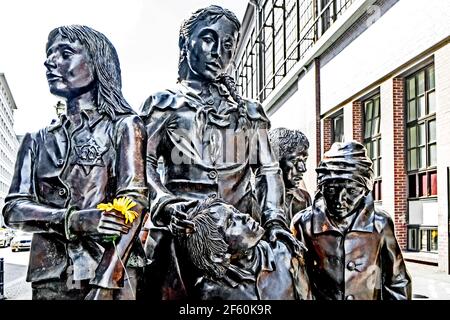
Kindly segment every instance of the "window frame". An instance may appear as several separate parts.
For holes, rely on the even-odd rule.
[[[405,141],[406,161],[405,165],[406,167],[408,183],[408,200],[431,198],[437,198],[437,178],[433,188],[432,178],[437,172],[437,163],[431,164],[430,146],[434,146],[437,150],[436,129],[434,135],[435,140],[430,140],[430,123],[436,122],[436,108],[434,100],[434,110],[430,111],[430,103],[429,96],[435,92],[435,70],[434,63],[430,63],[414,72],[405,78],[405,117],[406,137]],[[419,92],[420,84],[418,79],[423,72],[423,92]],[[410,105],[414,101],[414,118],[410,120]],[[419,101],[423,96],[424,114],[420,115],[420,105]],[[410,145],[411,134],[409,134],[414,131],[415,137],[415,146]],[[414,79],[414,96],[410,92],[410,80]],[[429,69],[433,71],[433,76],[432,87],[430,87]],[[413,169],[411,163],[412,160],[411,155],[413,151],[415,154],[415,166]],[[424,150],[425,159],[422,159],[422,147]],[[423,185],[425,181],[426,186],[425,191]],[[421,135],[421,130],[425,131]],[[423,136],[423,141],[420,140]]]
[[[414,225],[408,225],[407,230],[407,251],[424,252],[437,254],[439,251],[438,227],[438,226]],[[433,232],[436,232],[436,239],[437,237],[436,245],[436,249],[432,251],[432,241],[433,237],[432,236]],[[426,248],[422,248],[422,234],[424,231],[426,234]],[[415,237],[413,240],[411,237],[411,233],[415,233]]]
[[[362,101],[363,115],[363,143],[366,148],[368,155],[374,164],[375,165],[374,161],[376,161],[376,170],[374,170],[374,183],[372,192],[374,201],[381,202],[382,200],[382,170],[381,135],[381,102],[380,93],[378,92]],[[373,158],[373,145],[377,144],[377,154]],[[374,135],[374,120],[378,120],[376,131]],[[378,101],[378,111],[375,116],[375,102]],[[370,117],[368,119],[368,114],[369,104],[372,104]],[[367,131],[368,124],[370,125],[370,132]],[[366,132],[370,133],[366,136]],[[368,148],[369,143],[371,147]]]
[[[344,114],[342,108],[341,110],[334,114],[330,117],[331,125],[331,144],[335,143],[336,142],[343,142],[345,139],[345,133],[344,124],[345,126],[344,118]],[[341,133],[342,138],[339,140],[336,139],[336,129],[335,131],[336,124],[336,120],[337,120],[340,119],[342,120],[342,135]]]

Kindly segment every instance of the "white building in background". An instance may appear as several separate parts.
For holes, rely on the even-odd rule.
[[[7,82],[4,74],[0,72],[0,212],[3,208],[5,198],[8,193],[14,170],[14,166],[19,143],[16,137],[13,126],[14,124],[14,110],[17,109],[15,102]],[[0,214],[0,226],[3,226],[3,216]]]
[[[407,258],[438,265],[440,270],[449,271],[450,130],[450,1],[433,0],[253,0],[249,3],[242,25],[242,35],[236,63],[235,75],[242,95],[261,101],[272,122],[272,127],[284,127],[301,130],[310,139],[310,153],[305,180],[310,193],[314,192],[316,185],[315,169],[321,157],[333,142],[354,139],[365,144],[374,163],[376,178],[374,197],[393,217],[396,225],[396,234]]]

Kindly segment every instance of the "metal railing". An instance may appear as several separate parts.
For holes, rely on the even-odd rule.
[[[246,97],[264,101],[286,75],[305,55],[314,44],[350,5],[355,0],[265,0],[259,9],[255,8],[257,15],[256,23],[247,42],[241,59],[236,69],[236,80],[241,94]]]

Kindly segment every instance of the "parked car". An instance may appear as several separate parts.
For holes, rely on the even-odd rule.
[[[31,247],[32,235],[31,233],[28,233],[21,231],[16,234],[16,236],[12,239],[11,244],[11,250],[16,252],[20,250],[30,250]]]
[[[9,246],[14,236],[14,232],[12,230],[5,228],[0,228],[0,247],[5,247]]]

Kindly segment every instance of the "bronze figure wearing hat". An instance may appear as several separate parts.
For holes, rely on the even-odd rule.
[[[335,143],[325,154],[317,169],[318,177],[318,187],[312,206],[295,215],[291,227],[297,238],[304,242],[308,250],[305,256],[307,268],[313,294],[316,299],[359,300],[394,300],[411,299],[411,278],[407,271],[400,247],[394,233],[394,225],[391,216],[375,205],[372,196],[373,177],[372,162],[367,156],[365,147],[356,141],[342,143]]]

